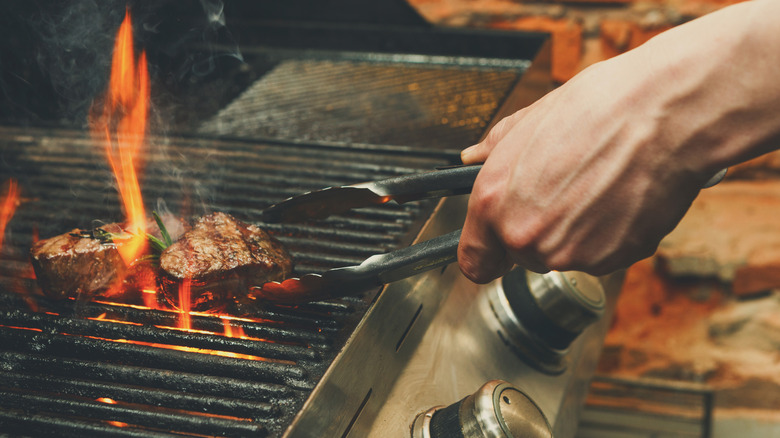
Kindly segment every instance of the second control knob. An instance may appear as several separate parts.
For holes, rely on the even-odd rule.
[[[507,382],[499,380],[492,380],[483,385],[478,391],[447,407],[437,407],[421,414],[413,421],[412,438],[551,438],[552,434],[547,419],[537,405],[521,391]]]

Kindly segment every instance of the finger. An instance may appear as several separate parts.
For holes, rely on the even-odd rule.
[[[529,252],[524,252],[522,253],[514,253],[509,257],[513,263],[525,269],[536,273],[543,274],[550,272],[550,268],[536,256]]]
[[[499,121],[489,132],[485,139],[477,144],[464,149],[461,153],[461,159],[464,164],[474,164],[484,162],[498,143],[502,140],[517,122],[522,113],[517,112]]]
[[[476,283],[482,284],[487,283],[507,272],[513,265],[497,237],[489,229],[475,226],[476,221],[467,217],[462,232],[458,252],[458,262],[462,272],[467,278]]]

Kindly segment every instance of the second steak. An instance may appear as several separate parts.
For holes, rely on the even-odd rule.
[[[268,281],[279,281],[289,277],[292,271],[292,259],[280,242],[259,227],[245,223],[225,213],[218,212],[200,218],[191,229],[176,242],[164,250],[160,256],[160,267],[168,278],[162,280],[164,292],[170,297],[172,283],[178,283],[184,280],[192,280],[192,287],[201,291],[208,290],[212,299],[219,299],[215,294],[224,298],[246,289],[252,285],[262,284]],[[193,309],[198,307],[193,290]]]

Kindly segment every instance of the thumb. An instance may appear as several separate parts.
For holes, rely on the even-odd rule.
[[[502,119],[491,129],[486,137],[479,143],[464,149],[461,153],[461,159],[464,164],[474,164],[484,162],[498,143],[502,140],[517,122],[521,115],[521,110],[511,115]]]

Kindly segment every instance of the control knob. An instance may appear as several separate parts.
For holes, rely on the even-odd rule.
[[[521,391],[507,382],[499,380],[492,380],[483,385],[478,391],[447,407],[436,407],[418,415],[412,426],[412,438],[551,438],[552,434],[548,421],[536,404]]]
[[[564,355],[570,345],[584,329],[600,318],[604,311],[606,300],[603,288],[597,278],[581,272],[566,272],[552,271],[545,274],[534,273],[518,268],[505,275],[499,287],[488,295],[490,306],[500,325],[499,334],[508,345],[522,358],[537,369],[552,374],[562,372],[565,368]]]

